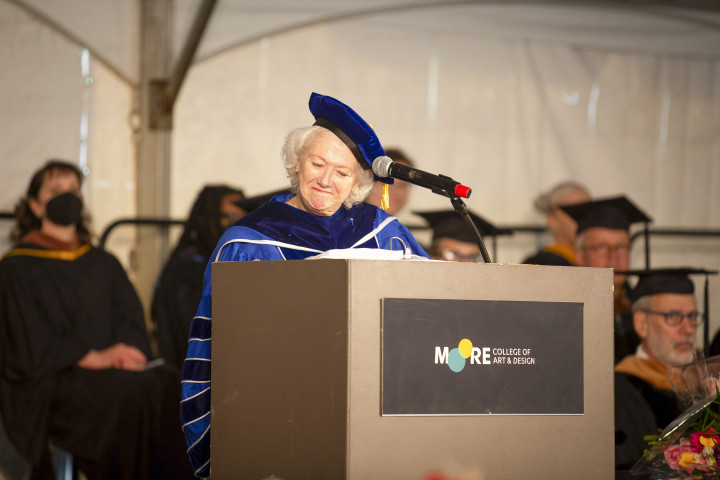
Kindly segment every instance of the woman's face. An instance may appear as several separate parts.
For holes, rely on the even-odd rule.
[[[45,220],[46,214],[46,207],[49,201],[62,194],[70,192],[81,198],[80,185],[77,176],[73,173],[60,170],[51,170],[45,176],[36,198],[29,198],[29,205],[35,216],[41,219]]]
[[[243,209],[233,203],[242,199],[242,195],[239,193],[230,193],[223,196],[220,203],[220,223],[223,229],[227,229],[231,225],[235,223],[239,219],[243,217],[246,213]]]
[[[301,156],[298,165],[298,201],[294,206],[313,214],[320,216],[330,216],[336,212],[357,185],[361,167],[349,148],[335,135],[329,131],[321,133],[309,146]]]

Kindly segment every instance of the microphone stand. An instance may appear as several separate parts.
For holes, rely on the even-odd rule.
[[[458,213],[467,223],[471,229],[475,237],[480,250],[481,255],[483,259],[483,263],[491,263],[491,260],[486,248],[481,234],[469,214],[466,206],[462,199],[454,193],[442,188],[431,188],[431,191],[442,196],[448,197],[450,200],[456,213]],[[445,175],[440,174],[439,177],[440,177],[455,181],[453,179]]]
[[[460,197],[447,195],[449,197],[455,211],[456,212],[463,217],[473,232],[480,250],[484,263],[491,263],[491,260],[487,251],[481,235],[478,229],[469,214],[466,205]]]

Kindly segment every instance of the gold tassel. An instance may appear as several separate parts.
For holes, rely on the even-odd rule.
[[[380,208],[385,211],[387,211],[390,206],[389,203],[389,184],[385,183],[383,183],[383,189],[381,199],[381,204]]]

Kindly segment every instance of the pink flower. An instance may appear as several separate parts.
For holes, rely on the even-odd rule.
[[[697,432],[691,433],[690,440],[695,452],[702,453],[704,448],[713,449],[719,442],[719,436],[715,429],[711,428],[706,432]]]
[[[665,459],[669,467],[675,470],[680,470],[681,468],[679,464],[680,460],[682,457],[683,453],[688,453],[692,451],[692,446],[688,439],[684,439],[676,445],[671,445],[667,447],[664,453]]]

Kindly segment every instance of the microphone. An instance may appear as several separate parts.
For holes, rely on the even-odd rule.
[[[435,193],[449,197],[456,197],[469,198],[472,189],[463,185],[449,177],[442,175],[434,175],[393,161],[390,157],[384,156],[380,156],[374,159],[372,166],[372,170],[377,176],[382,178],[389,177],[409,182],[416,185],[431,189]]]

